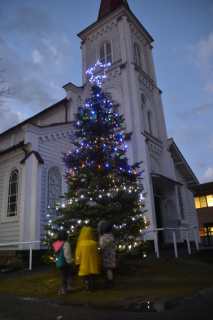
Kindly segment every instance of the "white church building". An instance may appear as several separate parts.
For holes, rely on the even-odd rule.
[[[0,134],[0,244],[33,241],[40,240],[45,232],[43,228],[48,222],[48,208],[58,197],[66,192],[67,185],[64,178],[65,168],[61,159],[61,152],[68,152],[70,148],[70,138],[74,116],[78,108],[89,96],[90,82],[86,71],[96,63],[98,59],[103,63],[111,62],[111,66],[106,73],[107,77],[102,84],[103,90],[109,92],[112,100],[120,104],[119,113],[124,115],[125,119],[124,129],[126,142],[128,146],[127,158],[130,164],[142,161],[144,192],[148,194],[145,199],[146,217],[150,223],[148,229],[165,228],[177,228],[182,225],[194,226],[198,224],[193,195],[189,188],[199,183],[174,141],[168,138],[166,128],[161,96],[162,92],[157,86],[152,50],[153,39],[131,11],[127,0],[102,0],[97,21],[78,34],[81,40],[82,60],[82,86],[78,87],[71,83],[62,86],[67,94],[65,98],[32,117]],[[8,247],[0,247],[0,265],[22,263],[28,246],[24,245],[19,245]],[[166,244],[173,242],[172,232],[167,231],[159,232],[159,242]],[[176,232],[177,242],[183,243],[186,238],[185,232]],[[37,244],[33,247],[35,252],[40,252],[44,249],[43,244]],[[195,241],[194,232],[190,231],[189,236],[190,241]],[[154,240],[154,232],[146,235],[148,240]]]

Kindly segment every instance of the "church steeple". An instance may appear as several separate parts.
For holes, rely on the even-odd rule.
[[[127,0],[101,0],[100,10],[99,11],[98,20],[99,20],[117,8],[123,4],[125,4],[129,9],[129,6]]]

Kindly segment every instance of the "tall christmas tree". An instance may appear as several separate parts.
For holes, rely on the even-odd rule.
[[[140,232],[148,223],[143,215],[144,207],[143,197],[142,174],[140,170],[140,163],[129,164],[126,156],[127,150],[127,145],[125,145],[125,135],[122,129],[122,125],[124,121],[124,117],[118,114],[118,105],[108,99],[108,93],[101,90],[101,80],[105,75],[105,71],[109,65],[103,65],[98,61],[95,67],[99,66],[104,69],[104,75],[93,77],[94,67],[87,72],[91,74],[91,89],[90,97],[85,101],[84,106],[80,106],[75,117],[75,124],[71,142],[73,149],[62,156],[66,169],[66,173],[65,178],[68,184],[68,191],[65,195],[66,202],[66,206],[63,207],[58,204],[55,205],[57,218],[52,222],[51,220],[45,228],[47,230],[46,241],[49,242],[57,230],[61,228],[68,230],[72,241],[74,247],[80,230],[83,225],[88,225],[96,229],[99,221],[104,220],[113,222],[116,230],[116,242],[123,246],[132,246],[140,238]]]

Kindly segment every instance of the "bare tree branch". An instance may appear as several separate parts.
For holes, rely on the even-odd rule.
[[[1,74],[0,77],[0,105],[4,105],[2,104],[9,101],[3,99],[6,98],[10,98],[14,96],[17,92],[13,86],[9,85],[7,87],[6,83],[8,82]],[[3,70],[0,70],[0,73],[4,73],[5,71],[5,69],[1,69]],[[1,61],[1,57],[0,59]]]

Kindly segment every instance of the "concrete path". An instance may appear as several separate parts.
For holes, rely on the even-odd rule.
[[[212,320],[213,316],[213,292],[208,292],[196,296],[192,298],[183,300],[180,304],[169,310],[151,313],[146,312],[140,313],[118,310],[96,310],[88,308],[87,306],[83,307],[76,307],[59,305],[50,301],[38,302],[29,301],[11,296],[0,294],[0,320],[23,320],[27,319],[50,320],[56,319],[69,320],[82,320],[86,319],[91,320],[97,319],[104,320],[137,320],[141,319],[146,320],[203,320]]]

